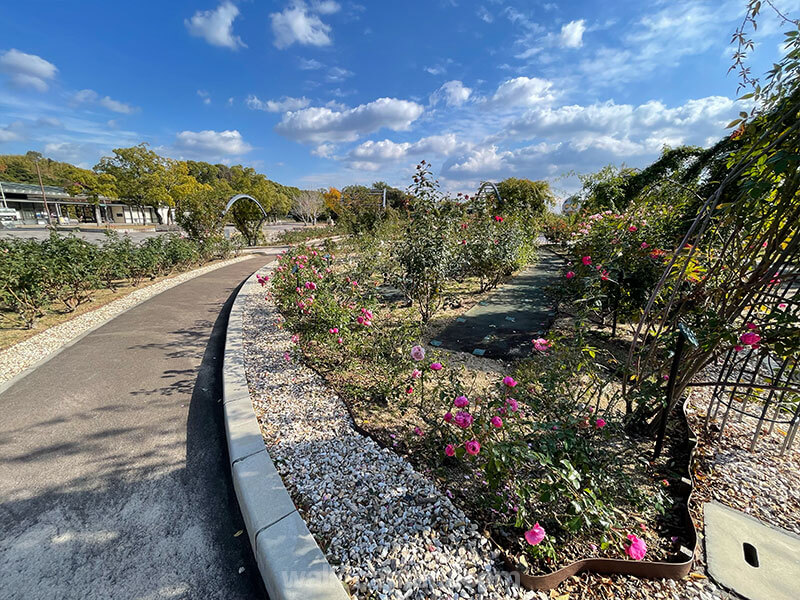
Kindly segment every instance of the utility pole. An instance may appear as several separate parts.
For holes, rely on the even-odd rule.
[[[38,158],[35,162],[37,167],[37,172],[44,205],[44,209],[47,217],[48,226],[52,224],[51,217],[48,206],[46,196],[43,185],[39,164]]]

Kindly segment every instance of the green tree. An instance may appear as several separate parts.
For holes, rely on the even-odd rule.
[[[116,186],[119,197],[132,205],[141,209],[146,206],[157,207],[163,204],[171,206],[174,204],[172,198],[164,186],[164,172],[169,166],[166,160],[150,149],[146,143],[131,147],[114,149],[112,157],[103,157],[95,167],[96,172],[113,176],[116,181]],[[161,223],[161,216],[157,213],[157,217]]]
[[[554,205],[555,199],[548,183],[544,181],[534,181],[526,179],[508,178],[497,185],[501,198],[497,207],[500,212],[529,216],[538,216],[544,213],[548,207]]]

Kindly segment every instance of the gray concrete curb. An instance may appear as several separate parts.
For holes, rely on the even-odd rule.
[[[223,368],[223,410],[233,483],[253,551],[270,600],[347,600],[349,596],[327,561],[297,510],[268,454],[251,401],[244,365],[243,328],[244,303],[251,294],[262,293],[254,272],[241,287],[231,308],[226,335]]]

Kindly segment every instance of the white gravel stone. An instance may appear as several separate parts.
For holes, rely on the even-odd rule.
[[[406,461],[354,430],[344,403],[326,387],[322,379],[309,369],[285,358],[292,345],[286,332],[275,325],[279,316],[273,304],[253,293],[244,307],[245,363],[251,394],[271,456],[311,531],[316,535],[340,579],[349,585],[355,599],[376,597],[421,599],[432,597],[446,599],[517,598],[523,593],[498,567],[498,556],[473,527],[450,529],[458,521],[471,525],[467,517]],[[531,593],[528,598],[548,598],[545,593]],[[481,570],[481,584],[474,576]]]

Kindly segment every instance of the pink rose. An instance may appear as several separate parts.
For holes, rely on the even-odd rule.
[[[518,402],[513,398],[507,398],[506,401],[509,407],[512,412],[516,412],[518,409]]]
[[[591,265],[592,261],[590,256],[584,256],[582,259],[582,261],[583,265],[587,266]]]
[[[469,403],[468,399],[464,396],[463,395],[458,397],[454,400],[454,405],[458,408],[463,408],[468,407]]]
[[[575,277],[575,273],[572,271],[568,271],[566,274],[566,278],[569,279],[571,279]]]
[[[430,369],[434,371],[438,371],[442,369],[443,367],[441,363],[435,362],[430,365]]]
[[[473,416],[469,413],[465,411],[460,411],[454,416],[454,421],[457,426],[463,429],[465,429],[471,426],[473,422]]]
[[[517,382],[510,376],[505,376],[503,380],[503,384],[507,386],[512,388],[516,386]]]
[[[465,446],[466,452],[471,455],[477,455],[480,451],[480,443],[476,440],[466,441]]]
[[[595,428],[600,429],[606,426],[606,421],[602,418],[598,418],[595,422]]]
[[[493,427],[498,428],[502,428],[503,424],[501,417],[497,416],[496,416],[491,419],[491,423]]]
[[[532,340],[535,350],[542,352],[544,352],[548,350],[550,346],[550,342],[544,338],[538,338],[533,340]]]
[[[642,560],[646,554],[647,546],[644,541],[634,534],[628,534],[627,538],[630,542],[630,544],[625,551],[629,557],[635,560]]]
[[[745,333],[740,336],[740,342],[744,345],[748,345],[753,348],[757,348],[762,337],[755,333],[750,331]]]
[[[451,457],[455,456],[455,449],[453,445],[451,444],[447,444],[445,448],[445,452],[446,456]]]
[[[416,361],[422,361],[425,357],[425,352],[424,348],[418,345],[414,345],[411,350],[411,355],[412,359]]]
[[[453,420],[453,416],[451,412],[447,412],[444,416],[444,421],[448,423],[449,423]]]
[[[539,544],[543,541],[546,536],[546,533],[543,527],[540,526],[538,522],[529,530],[525,534],[526,542],[530,545],[535,546]]]
[[[422,374],[421,370],[415,369],[411,372],[411,376],[413,380],[414,379],[419,378]]]

